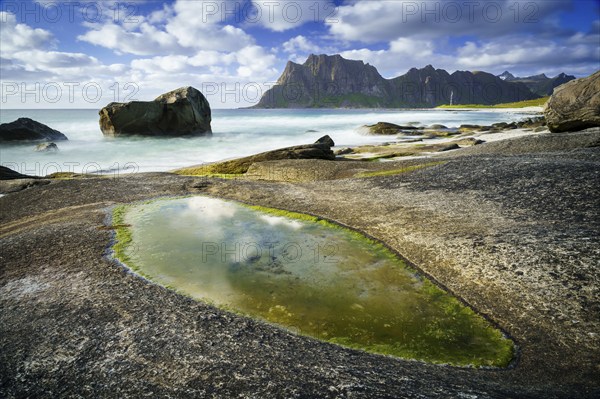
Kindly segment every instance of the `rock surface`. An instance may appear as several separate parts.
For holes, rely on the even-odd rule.
[[[35,149],[36,152],[53,152],[58,151],[58,146],[54,143],[41,143],[36,146]]]
[[[598,398],[600,394],[599,342],[598,250],[600,147],[592,146],[600,134],[593,131],[568,134],[544,134],[512,140],[510,147],[494,142],[440,155],[445,163],[408,173],[362,179],[347,178],[342,169],[402,168],[404,162],[281,161],[289,168],[299,164],[312,168],[317,178],[330,167],[340,179],[297,184],[188,177],[162,173],[132,175],[111,179],[104,178],[59,180],[0,198],[0,237],[2,268],[0,281],[0,397],[98,397],[257,398],[420,398],[537,399]],[[107,209],[116,204],[168,196],[197,194],[211,195],[279,209],[310,213],[354,227],[391,246],[419,269],[503,328],[520,346],[519,360],[509,369],[480,369],[448,367],[376,355],[317,341],[265,323],[221,310],[151,283],[128,271],[104,255],[113,236],[106,222]]]
[[[403,126],[387,122],[379,122],[374,125],[366,125],[362,127],[368,134],[375,135],[396,135],[404,132],[405,131],[415,131],[419,129],[414,126]]]
[[[26,179],[33,179],[38,178],[33,176],[24,175],[7,167],[3,166],[0,166],[0,180]]]
[[[29,118],[20,118],[15,121],[3,124],[0,125],[0,141],[8,141],[12,142],[25,141],[53,141],[68,140],[64,134],[46,125]]]
[[[330,137],[326,135],[317,140],[314,144],[303,145],[283,148],[229,161],[221,162],[178,170],[176,173],[185,174],[241,174],[246,173],[251,165],[255,163],[269,161],[289,159],[312,159],[335,160],[335,155],[331,148],[336,145]]]
[[[600,70],[589,77],[571,81],[557,88],[547,104],[545,110],[545,115],[548,127],[553,132],[561,132],[582,130],[587,128],[600,126]]]
[[[100,118],[100,128],[105,136],[115,137],[135,135],[146,136],[184,136],[207,135],[212,133],[211,124],[211,111],[209,103],[201,92],[192,87],[183,87],[164,94],[149,102],[135,101],[127,103],[110,103],[99,112]]]

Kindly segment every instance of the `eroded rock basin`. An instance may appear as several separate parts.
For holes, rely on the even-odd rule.
[[[512,342],[482,317],[408,266],[386,247],[353,231],[311,216],[255,207],[203,196],[163,199],[120,207],[115,210],[113,224],[118,225],[115,256],[137,272],[151,280],[197,299],[210,302],[217,306],[274,323],[294,331],[326,341],[372,352],[437,363],[504,367],[512,360],[514,350]]]

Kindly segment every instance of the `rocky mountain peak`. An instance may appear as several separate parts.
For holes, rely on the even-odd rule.
[[[515,76],[511,73],[508,71],[504,71],[502,74],[498,75],[499,78],[506,81],[510,81],[515,79]]]

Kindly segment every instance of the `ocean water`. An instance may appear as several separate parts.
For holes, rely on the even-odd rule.
[[[504,121],[517,121],[527,116],[526,112],[502,111],[408,110],[289,110],[213,109],[213,137],[181,138],[104,138],[100,130],[98,111],[91,109],[66,109],[62,110],[0,110],[0,123],[10,122],[20,117],[29,117],[64,133],[70,139],[65,142],[57,142],[60,151],[51,153],[34,152],[35,144],[0,144],[0,164],[25,174],[44,175],[56,172],[96,173],[115,174],[155,171],[167,171],[182,167],[229,159],[287,146],[312,143],[325,134],[330,135],[338,147],[390,141],[393,137],[366,136],[360,133],[360,126],[383,121],[400,124],[416,122],[426,125],[440,123],[452,128],[464,124],[488,124]]]

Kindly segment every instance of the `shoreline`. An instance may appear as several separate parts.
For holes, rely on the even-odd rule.
[[[598,338],[587,333],[600,330],[591,310],[600,305],[592,290],[598,286],[595,270],[598,238],[589,227],[598,220],[594,199],[600,195],[596,184],[600,162],[600,128],[584,132],[560,134],[544,133],[502,140],[437,155],[438,165],[386,175],[355,177],[359,173],[393,170],[431,160],[400,160],[387,162],[290,160],[266,162],[270,180],[187,177],[164,173],[146,173],[127,177],[49,180],[1,197],[0,234],[4,268],[0,278],[0,331],[2,386],[7,395],[65,392],[84,394],[88,384],[103,384],[97,394],[123,393],[135,396],[152,389],[155,394],[193,396],[212,395],[231,396],[260,392],[268,396],[321,395],[333,386],[338,395],[383,398],[403,392],[410,396],[440,397],[474,395],[483,398],[516,397],[539,398],[595,397],[600,391],[599,372],[593,360],[600,352]],[[108,206],[165,196],[206,195],[314,215],[339,222],[381,241],[506,331],[520,347],[520,361],[514,368],[498,370],[451,368],[369,354],[298,336],[261,322],[232,314],[140,280],[103,256],[113,233],[104,229]],[[309,180],[277,179],[291,170]],[[223,379],[234,370],[240,379]],[[34,384],[44,374],[44,386]]]

